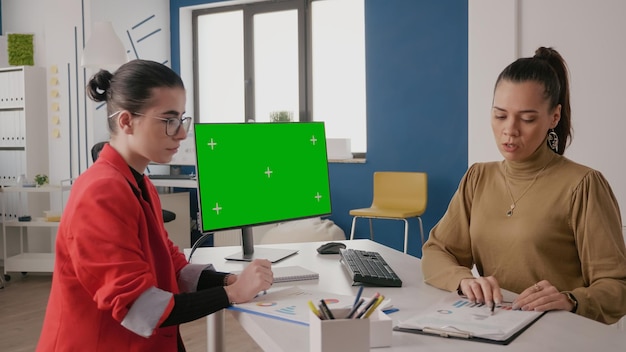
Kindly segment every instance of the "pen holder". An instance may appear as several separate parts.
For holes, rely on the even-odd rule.
[[[378,309],[373,312],[369,318],[365,319],[343,319],[349,313],[350,309],[333,309],[332,312],[336,319],[328,320],[321,320],[314,313],[310,312],[309,323],[309,335],[310,351],[315,352],[339,351],[348,352],[368,351],[374,347],[385,347],[391,345],[392,335],[392,320],[385,314]]]

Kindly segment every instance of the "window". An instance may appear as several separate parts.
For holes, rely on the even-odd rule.
[[[327,138],[350,138],[353,153],[366,153],[365,62],[364,33],[364,0],[287,0],[279,2],[260,2],[216,7],[194,11],[195,111],[199,122],[235,122],[254,121],[265,122],[274,120],[325,121]]]

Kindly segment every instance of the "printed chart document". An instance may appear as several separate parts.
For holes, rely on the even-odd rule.
[[[493,316],[490,308],[484,304],[473,303],[465,298],[460,296],[456,292],[452,292],[435,305],[413,317],[399,323],[393,330],[399,331],[424,334],[430,334],[445,337],[462,338],[475,341],[494,343],[506,345],[512,341],[529,326],[542,316],[544,312],[512,310],[510,302],[496,306]]]
[[[344,308],[351,307],[355,298],[354,296],[339,295],[327,292],[311,291],[294,286],[286,288],[268,291],[267,294],[260,295],[251,301],[243,304],[235,304],[227,309],[244,312],[309,326],[309,310],[308,301],[310,300],[317,305],[322,298],[330,309]]]

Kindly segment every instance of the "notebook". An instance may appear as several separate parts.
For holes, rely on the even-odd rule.
[[[315,280],[319,279],[319,274],[303,267],[299,266],[285,266],[283,267],[272,267],[272,271],[274,276],[274,283],[289,282],[295,281],[310,280]],[[235,274],[239,274],[241,272],[234,272]]]
[[[456,292],[452,292],[439,302],[409,319],[399,322],[393,330],[404,332],[432,335],[449,338],[460,338],[475,341],[507,345],[543,315],[546,312],[512,310],[511,303],[504,303],[496,307],[493,316],[487,305],[474,303],[460,296]]]
[[[319,274],[300,266],[286,266],[284,267],[273,267],[272,269],[274,276],[274,283],[286,282],[306,280],[315,280],[319,279]]]

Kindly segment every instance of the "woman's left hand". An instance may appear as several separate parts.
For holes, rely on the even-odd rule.
[[[573,307],[566,295],[562,293],[547,280],[543,280],[526,289],[517,297],[513,303],[513,309],[520,309],[526,311],[539,311],[562,310],[571,311]]]

